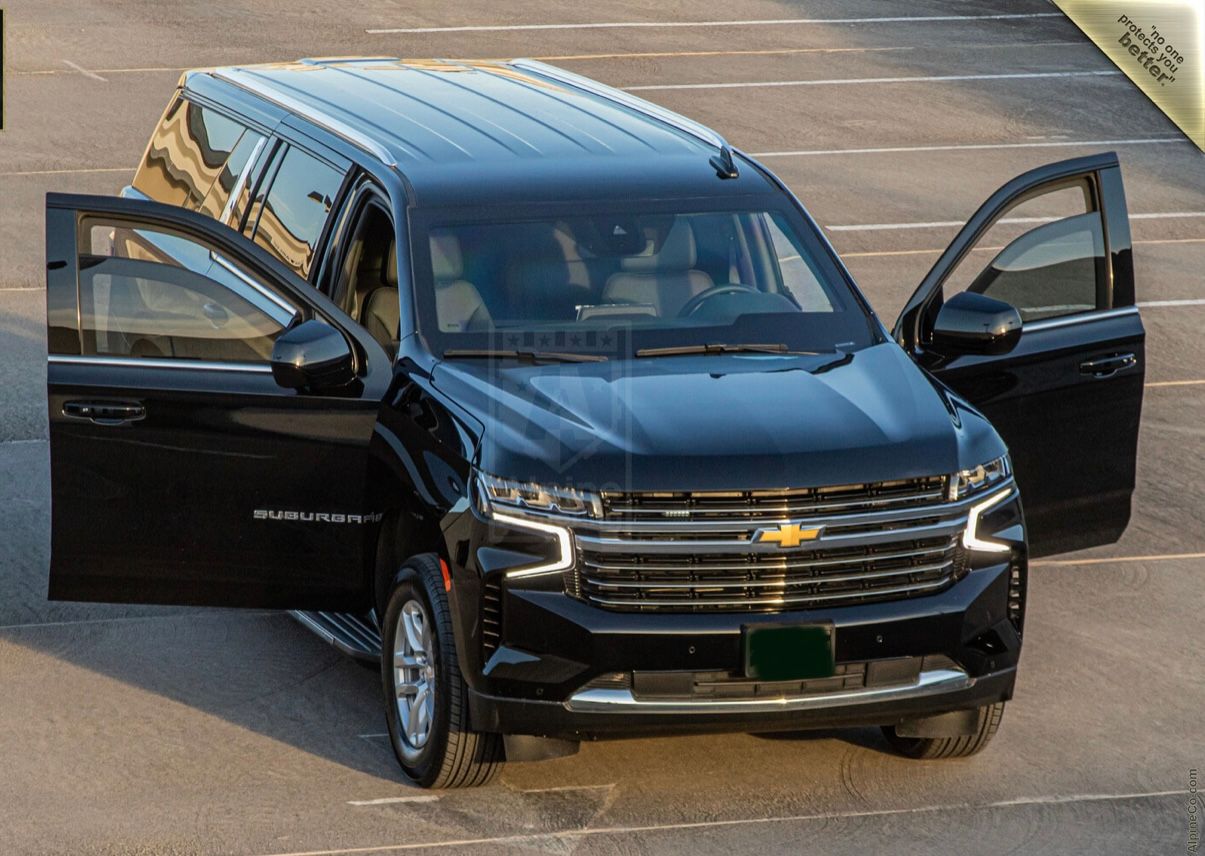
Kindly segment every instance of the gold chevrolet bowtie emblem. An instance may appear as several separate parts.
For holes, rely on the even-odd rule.
[[[820,535],[822,527],[810,528],[804,528],[797,524],[785,524],[774,529],[766,528],[757,530],[754,540],[758,543],[774,543],[783,548],[796,547],[804,542],[816,540]]]

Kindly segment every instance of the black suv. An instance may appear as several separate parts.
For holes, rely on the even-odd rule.
[[[569,753],[583,739],[697,731],[765,731],[876,724],[903,754],[926,758],[969,755],[987,744],[1013,691],[1025,611],[1027,556],[1116,541],[1129,519],[1143,381],[1144,330],[1136,307],[1128,219],[1117,158],[1109,153],[1047,165],[1005,184],[970,220],[911,297],[893,331],[884,328],[805,209],[767,169],[701,125],[629,95],[538,62],[468,63],[369,59],[313,61],[186,72],[123,197],[47,196],[48,391],[53,491],[52,599],[286,608],[342,650],[381,663],[389,733],[406,776],[427,787],[483,784],[504,762]],[[988,230],[1029,228],[994,247]]]

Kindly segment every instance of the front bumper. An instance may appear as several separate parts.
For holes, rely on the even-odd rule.
[[[894,723],[1007,700],[1012,694],[1021,644],[1026,555],[1020,502],[1015,498],[992,510],[988,533],[1011,547],[1007,553],[975,554],[965,575],[942,591],[903,599],[774,612],[693,612],[619,611],[602,608],[566,594],[557,575],[506,579],[505,568],[530,561],[540,546],[530,540],[500,539],[471,511],[446,529],[453,581],[451,596],[458,654],[469,691],[471,725],[476,730],[572,739],[622,737],[695,732],[757,732]],[[768,686],[744,677],[744,637],[751,625],[832,624],[837,677]]]
[[[628,692],[587,690],[565,703],[501,697],[470,691],[470,707],[474,728],[510,734],[528,734],[574,740],[620,738],[694,733],[763,732],[893,724],[907,720],[1009,700],[1012,696],[1016,670],[1012,667],[973,678],[958,670],[937,670],[921,673],[921,679],[914,685],[764,701],[718,702],[669,702],[636,700]]]
[[[1024,559],[1013,555],[1009,561],[972,570],[948,590],[931,596],[828,610],[753,614],[643,614],[607,612],[557,592],[512,590],[505,594],[501,641],[486,658],[479,636],[465,632],[480,615],[462,616],[458,643],[470,688],[471,721],[477,730],[578,739],[703,731],[756,731],[889,723],[1010,699],[1021,645],[1016,612],[1009,612],[1009,587]],[[730,675],[738,683],[743,669],[743,629],[754,624],[808,623],[831,620],[835,635],[835,658],[839,670],[861,668],[863,685],[827,686],[815,693],[806,681],[796,691],[759,695],[764,688],[751,687],[745,695],[718,697],[642,695],[641,675]],[[871,682],[870,676],[879,666],[919,661],[919,671],[897,681]],[[606,675],[635,677],[625,686],[606,685]]]

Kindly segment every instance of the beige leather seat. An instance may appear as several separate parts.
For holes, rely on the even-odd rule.
[[[464,266],[459,240],[452,234],[433,234],[430,238],[433,274],[435,285],[436,306],[439,329],[444,332],[458,332],[483,329],[491,320],[490,314],[475,285],[463,278]]]
[[[361,323],[366,329],[392,356],[395,352],[399,335],[399,300],[396,243],[390,242],[381,278],[383,284],[370,292],[364,302],[360,317]]]
[[[608,278],[602,294],[604,303],[630,303],[652,305],[660,317],[674,317],[691,298],[715,285],[712,278],[705,272],[694,269],[697,256],[693,231],[687,221],[678,219],[666,235],[659,252],[626,257],[621,260],[621,270]]]

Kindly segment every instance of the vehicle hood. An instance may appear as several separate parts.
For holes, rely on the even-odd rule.
[[[591,489],[656,490],[711,490],[818,486],[945,474],[1004,454],[1003,444],[984,418],[922,370],[895,343],[884,343],[846,356],[699,355],[587,363],[521,364],[512,360],[459,359],[440,362],[433,372],[433,386],[482,426],[474,463],[485,471],[502,477]]]

